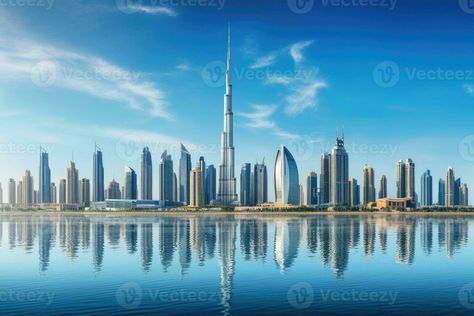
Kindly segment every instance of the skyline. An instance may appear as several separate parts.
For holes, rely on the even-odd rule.
[[[0,39],[0,68],[5,74],[0,91],[0,106],[3,122],[0,131],[2,149],[0,172],[5,201],[9,177],[19,180],[27,167],[31,170],[37,188],[39,144],[49,153],[52,180],[57,184],[64,177],[69,157],[73,154],[82,177],[92,179],[91,152],[92,143],[97,142],[103,149],[106,185],[113,178],[121,182],[124,164],[140,171],[140,154],[143,147],[150,146],[154,162],[153,182],[158,184],[158,161],[162,152],[167,149],[177,166],[180,141],[191,151],[193,167],[200,156],[205,156],[207,164],[219,165],[219,138],[223,84],[207,80],[206,70],[218,69],[225,60],[226,25],[230,20],[233,30],[233,64],[236,165],[266,159],[269,173],[274,169],[273,158],[279,145],[284,143],[295,157],[301,177],[314,170],[319,174],[319,154],[332,149],[335,126],[346,126],[346,149],[350,157],[348,174],[362,183],[362,167],[367,162],[374,167],[376,180],[383,174],[387,176],[388,196],[395,196],[395,161],[409,157],[417,164],[415,187],[419,193],[421,172],[429,168],[435,182],[444,177],[448,166],[452,166],[469,186],[474,180],[472,173],[474,153],[469,151],[474,139],[469,118],[472,111],[471,80],[422,79],[417,71],[462,70],[466,76],[474,66],[468,55],[472,48],[472,16],[448,1],[428,5],[422,22],[405,13],[428,2],[410,4],[406,1],[398,1],[395,9],[318,6],[306,14],[296,14],[289,9],[287,3],[271,4],[265,1],[253,5],[257,11],[272,7],[269,17],[281,17],[281,23],[295,26],[284,31],[265,17],[267,25],[256,25],[244,19],[239,10],[251,4],[228,1],[218,13],[212,8],[201,8],[195,11],[185,7],[173,8],[177,16],[158,15],[136,12],[128,14],[121,12],[113,1],[108,1],[90,16],[70,16],[75,4],[54,3],[51,9],[0,7],[5,32]],[[383,61],[395,61],[400,71],[398,83],[391,87],[383,88],[374,81],[374,72]],[[57,69],[56,78],[50,86],[39,86],[34,82],[37,66],[47,67],[51,61]],[[311,102],[298,114],[287,100],[307,101],[294,91],[308,91],[303,88],[309,88]],[[81,31],[89,27],[102,35],[79,38],[77,31],[68,26],[77,21]],[[389,16],[398,22],[408,22],[399,32],[382,20]],[[418,22],[430,30],[425,40],[419,40]],[[197,45],[202,49],[193,56],[187,53],[188,48]],[[57,22],[63,25],[64,35],[52,31]],[[103,37],[103,26],[110,26],[110,39]],[[360,13],[339,26],[343,18],[354,12]],[[413,45],[418,54],[406,53],[407,44]],[[444,16],[442,21],[432,20],[442,8]],[[132,34],[126,30],[131,22],[139,32]],[[166,27],[169,32],[149,32],[158,27]],[[106,95],[103,87],[111,89],[117,95]],[[168,104],[164,113],[159,105],[162,100]],[[125,43],[140,43],[139,47],[128,47]],[[289,78],[275,77],[283,73],[291,74]],[[118,76],[113,80],[104,78],[106,74]],[[350,62],[357,56],[360,67]],[[273,190],[269,189],[269,200],[274,200]],[[65,18],[53,13],[66,11]],[[270,175],[268,186],[273,189],[273,180]],[[386,44],[379,50],[375,42]],[[358,42],[369,31],[369,38]],[[315,77],[296,78],[297,74]],[[135,94],[124,92],[123,85]],[[156,185],[152,195],[158,196]],[[442,28],[442,36],[435,33]],[[370,16],[371,22],[362,22]]]

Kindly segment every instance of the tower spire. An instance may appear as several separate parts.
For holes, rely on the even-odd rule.
[[[227,56],[227,60],[226,79],[226,83],[228,87],[230,84],[230,80],[231,56],[230,43],[231,37],[230,39],[231,34],[230,27],[230,22],[228,25],[228,39]]]

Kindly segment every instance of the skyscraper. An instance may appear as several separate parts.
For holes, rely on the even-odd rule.
[[[174,189],[174,181],[173,162],[171,156],[167,154],[167,151],[164,151],[161,156],[160,166],[159,173],[159,199],[167,201],[174,201],[174,197],[173,193]]]
[[[132,168],[127,166],[124,171],[124,175],[123,184],[124,187],[123,192],[124,199],[129,200],[135,200],[138,198],[137,195],[137,177],[136,172]]]
[[[60,180],[59,191],[59,203],[61,204],[65,204],[67,199],[67,190],[66,179],[62,179]]]
[[[415,184],[415,166],[414,162],[410,159],[407,159],[405,167],[406,175],[406,197],[416,201]]]
[[[153,200],[153,174],[152,159],[151,154],[148,147],[145,147],[142,152],[141,161],[141,196],[142,200]]]
[[[193,207],[203,207],[204,205],[204,184],[203,177],[200,166],[197,167],[192,169],[190,176],[190,206]]]
[[[353,207],[360,205],[360,187],[357,182],[357,180],[352,177],[350,177],[349,180],[349,204],[352,208]]]
[[[455,178],[454,171],[452,167],[449,167],[447,172],[445,186],[446,187],[445,192],[445,206],[448,207],[454,207],[454,198],[455,182]]]
[[[33,205],[34,201],[34,191],[33,178],[31,174],[30,170],[26,170],[24,176],[23,176],[21,193],[22,195],[22,203],[21,203],[23,207],[30,207]]]
[[[387,179],[385,175],[382,175],[379,180],[379,193],[378,198],[381,199],[385,198],[388,196],[387,191]]]
[[[363,170],[363,203],[366,207],[370,202],[375,202],[376,198],[375,197],[375,191],[376,193],[374,182],[374,170],[371,166],[367,165],[366,164]]]
[[[349,160],[348,155],[344,147],[344,135],[341,139],[336,135],[336,142],[331,154],[330,178],[331,180],[330,187],[331,199],[330,203],[334,206],[345,206],[349,205],[349,186],[348,182],[349,176]]]
[[[445,196],[446,192],[445,187],[446,189],[446,184],[445,180],[441,179],[439,179],[438,186],[438,205],[441,206],[445,206]]]
[[[275,195],[276,203],[283,204],[288,204],[299,205],[299,177],[296,163],[291,153],[285,146],[281,145],[281,148],[277,152],[275,163],[274,177]]]
[[[421,206],[430,206],[433,204],[432,193],[433,188],[432,187],[432,177],[430,173],[430,170],[426,170],[422,175],[421,180]]]
[[[216,198],[216,170],[213,164],[207,166],[205,176],[206,187],[205,194],[206,194],[205,203],[207,205],[211,203],[211,201],[215,200]]]
[[[56,204],[57,202],[57,188],[54,182],[52,182],[51,185],[51,203],[52,203]]]
[[[200,156],[199,159],[199,167],[201,170],[201,174],[203,182],[204,190],[204,203],[207,204],[206,201],[207,195],[206,178],[206,165],[205,160],[203,156]]]
[[[92,200],[96,202],[99,201],[104,201],[104,175],[103,158],[101,149],[95,144],[95,150],[93,156],[93,187]]]
[[[39,203],[51,203],[51,173],[49,165],[48,153],[44,151],[42,147],[40,147],[40,156],[39,179],[39,186],[38,190],[39,198]]]
[[[461,205],[461,192],[460,194],[461,186],[461,180],[462,179],[458,178],[455,180],[454,187],[454,205],[456,206]]]
[[[15,205],[22,207],[23,205],[23,191],[22,193],[23,187],[23,182],[24,181],[20,180],[17,185],[17,191],[16,189],[17,196],[16,201],[17,199],[17,204]]]
[[[320,204],[329,204],[330,202],[330,185],[331,179],[330,175],[331,165],[331,158],[330,154],[324,153],[323,153],[320,158],[321,171],[320,176]]]
[[[252,172],[251,168],[252,168],[250,163],[244,163],[241,168],[240,179],[240,204],[243,206],[249,206],[254,205],[250,198],[254,195],[251,192],[251,188],[252,178],[251,176]]]
[[[8,184],[8,203],[12,206],[16,206],[17,202],[16,201],[16,184],[14,179],[10,178]]]
[[[226,92],[224,96],[224,126],[221,141],[222,142],[221,149],[221,163],[219,167],[219,175],[217,194],[217,204],[228,206],[234,205],[238,200],[236,192],[236,179],[234,175],[235,168],[234,163],[233,127],[232,97],[232,94],[230,52],[230,29],[229,27],[228,38],[228,50],[226,76]]]
[[[467,206],[469,205],[468,194],[468,189],[467,184],[463,183],[460,188],[460,205],[463,206]]]
[[[397,163],[397,198],[402,198],[406,197],[406,177],[405,164],[403,160],[399,160]]]
[[[252,174],[253,178],[252,185],[253,193],[253,204],[258,205],[263,204],[268,202],[268,179],[267,168],[263,160],[261,164],[257,163],[254,166],[254,170]]]
[[[79,201],[79,176],[78,171],[75,166],[75,162],[71,161],[70,166],[67,170],[66,189],[66,203],[69,204],[77,204]]]
[[[190,201],[190,174],[192,166],[191,163],[191,156],[187,149],[181,143],[181,156],[179,162],[179,201],[185,203],[185,205],[189,205]]]
[[[90,180],[85,178],[84,178],[80,180],[79,197],[79,203],[85,206],[85,207],[89,207],[90,205]]]
[[[107,199],[121,199],[121,195],[120,186],[118,182],[114,179],[109,183],[109,184],[107,188],[106,195]]]
[[[3,204],[3,188],[1,182],[0,185],[0,205]]]
[[[305,194],[305,205],[317,205],[318,203],[317,196],[318,192],[317,187],[317,175],[315,172],[311,172],[307,175],[306,179]]]

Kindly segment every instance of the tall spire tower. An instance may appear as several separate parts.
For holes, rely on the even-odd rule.
[[[232,95],[231,72],[230,38],[230,26],[229,24],[228,33],[228,47],[227,58],[226,81],[226,91],[224,97],[224,127],[221,139],[221,163],[219,167],[219,175],[217,199],[217,204],[225,206],[231,206],[236,204],[238,199],[236,192],[236,179],[234,175],[235,166],[234,161],[233,129]]]

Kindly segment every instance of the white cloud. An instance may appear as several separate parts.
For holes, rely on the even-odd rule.
[[[304,59],[304,55],[303,57],[302,51],[313,43],[312,39],[307,41],[304,41],[295,43],[290,46],[290,54],[293,59],[295,63],[299,63],[303,61]]]
[[[135,12],[153,15],[162,15],[173,16],[177,16],[177,14],[173,9],[165,7],[159,6],[145,6],[138,4],[130,4],[126,7],[131,12]]]
[[[285,110],[288,114],[293,115],[298,114],[309,108],[315,108],[317,105],[317,95],[319,90],[326,87],[326,85],[324,82],[316,80],[311,80],[310,82],[306,82],[299,84],[292,88],[292,92],[285,98],[287,103]]]
[[[468,94],[473,95],[474,95],[474,85],[472,84],[465,84],[464,87],[465,90]]]
[[[276,61],[278,54],[275,52],[273,52],[265,56],[263,56],[257,59],[250,67],[252,69],[258,69],[267,67],[273,65]]]

